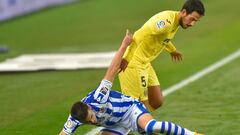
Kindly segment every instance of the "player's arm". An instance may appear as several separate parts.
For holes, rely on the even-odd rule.
[[[126,51],[125,52],[123,56],[123,60],[124,58],[127,62],[131,62],[129,61],[131,60],[135,50],[136,50],[137,46],[136,42],[135,44],[134,41],[131,43],[132,44],[128,46]]]
[[[152,34],[155,35],[162,36],[160,35],[165,34],[172,30],[174,20],[171,19],[173,19],[170,15],[166,14],[161,14],[163,15],[160,15],[155,19],[153,24],[151,28],[152,30]],[[181,53],[177,51],[175,47],[171,41],[169,41],[169,42],[165,44],[165,50],[169,52],[171,56],[173,61],[178,61],[182,60],[182,55]]]
[[[166,45],[165,43],[165,50],[170,53],[177,51],[176,50],[176,48],[170,40]]]
[[[68,134],[63,131],[65,130],[63,130],[58,134],[61,135],[66,135]]]
[[[155,23],[156,25],[152,27],[152,34],[155,35],[162,36],[160,35],[164,34],[170,30],[171,30],[172,24],[170,20],[170,18],[166,19],[163,19],[159,20],[156,22]],[[177,51],[175,47],[171,41],[169,41],[169,42],[165,44],[165,50],[169,52],[171,56],[173,61],[181,61],[182,59],[182,54],[178,51]]]
[[[113,79],[114,81],[115,76],[118,72],[121,61],[123,55],[126,50],[127,46],[131,43],[132,39],[132,37],[131,33],[127,30],[125,38],[123,40],[121,45],[119,49],[116,53],[104,77],[97,89],[96,89],[94,93],[94,97],[95,101],[102,104],[106,102],[109,96],[112,85]]]
[[[182,52],[177,51],[177,50],[171,41],[169,41],[166,45],[165,50],[169,52],[171,56],[173,61],[181,61],[183,58],[182,54],[180,53]]]
[[[132,41],[132,34],[127,30],[126,34],[124,38],[120,47],[116,53],[109,67],[108,68],[108,69],[103,79],[106,80],[111,81],[109,82],[113,82],[114,79],[116,74],[118,73],[120,65],[122,58],[123,55],[127,48],[130,44]]]
[[[81,125],[83,124],[73,118],[70,114],[67,120],[64,125],[63,129],[62,130],[59,134],[60,135],[70,135]]]
[[[138,44],[134,43],[134,38],[131,44],[131,45],[128,46],[127,49],[124,54],[121,62],[120,67],[121,71],[124,71],[126,68],[128,64],[131,60],[133,56]]]

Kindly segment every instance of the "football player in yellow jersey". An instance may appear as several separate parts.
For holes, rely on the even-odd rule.
[[[119,74],[119,78],[123,94],[131,96],[143,102],[150,112],[160,107],[163,103],[163,98],[158,79],[154,70],[151,65],[151,61],[152,61],[164,50],[170,53],[171,56],[174,61],[182,61],[182,55],[175,47],[171,41],[178,30],[179,26],[185,29],[195,25],[198,20],[203,16],[205,11],[203,3],[199,0],[187,0],[180,11],[164,11],[157,14],[152,17],[139,29],[135,32],[133,36],[133,40],[131,44],[128,48],[123,57],[121,64],[121,68],[122,72]]]

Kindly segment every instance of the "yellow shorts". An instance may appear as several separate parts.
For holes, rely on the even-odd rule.
[[[160,85],[156,74],[154,70],[151,65],[150,63],[149,65],[144,68],[128,67],[127,67],[125,71],[120,73],[119,76],[120,83],[122,92],[124,94],[132,97],[141,101],[147,100],[148,98],[148,87],[151,86],[155,86]]]

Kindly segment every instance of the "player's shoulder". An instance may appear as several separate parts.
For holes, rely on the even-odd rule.
[[[152,26],[154,26],[154,29],[158,30],[156,31],[164,29],[166,31],[172,27],[173,27],[176,19],[177,16],[178,18],[178,13],[180,12],[167,10],[165,11],[160,12],[151,18],[149,24]]]
[[[176,19],[176,18],[178,15],[179,11],[165,10],[167,11],[163,11],[157,14],[156,13],[155,19],[158,20],[162,20],[166,21],[169,25],[173,24]]]

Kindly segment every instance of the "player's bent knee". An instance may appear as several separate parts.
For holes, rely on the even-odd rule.
[[[162,106],[163,104],[163,99],[161,100],[159,100],[156,102],[157,101],[153,102],[155,101],[149,102],[149,103],[151,107],[155,110]]]
[[[160,107],[162,106],[162,102],[158,103],[156,101],[156,103],[149,101],[142,101],[143,104],[147,107],[148,111],[152,112],[153,111],[154,111]]]

